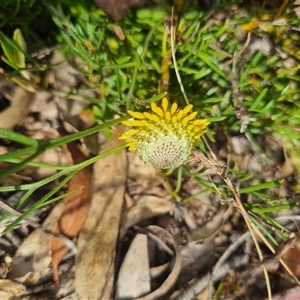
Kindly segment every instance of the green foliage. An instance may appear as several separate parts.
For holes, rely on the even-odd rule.
[[[125,103],[127,107],[131,106],[132,100],[141,99],[151,99],[157,91],[157,83],[159,79],[159,73],[161,53],[160,46],[164,28],[163,17],[167,13],[160,8],[154,10],[141,10],[120,22],[120,26],[126,36],[126,40],[119,40],[114,31],[115,24],[110,21],[97,7],[91,8],[89,13],[84,6],[69,7],[67,11],[63,11],[62,7],[55,7],[51,6],[50,11],[54,21],[60,29],[60,34],[57,39],[63,46],[62,51],[71,62],[76,58],[81,60],[77,65],[78,69],[85,73],[89,81],[99,84],[102,98],[100,110],[104,119],[104,111],[116,112],[120,110],[116,108]],[[135,18],[139,26],[132,26]],[[68,15],[71,11],[72,15]]]
[[[37,209],[42,207],[54,201],[53,197],[78,171],[87,166],[96,162],[96,161],[123,149],[126,147],[126,144],[103,153],[76,165],[63,167],[45,164],[39,164],[30,162],[35,158],[47,150],[59,147],[73,141],[80,139],[117,124],[129,118],[127,117],[123,117],[89,129],[62,137],[46,141],[42,140],[38,141],[32,138],[7,130],[0,128],[0,136],[27,146],[27,147],[6,154],[0,155],[0,163],[6,162],[15,163],[0,174],[0,181],[7,177],[11,174],[16,172],[26,165],[30,165],[35,167],[54,168],[61,171],[45,179],[33,183],[16,186],[6,186],[0,187],[0,192],[19,191],[27,191],[16,204],[16,208],[28,200],[31,195],[38,189],[45,185],[58,179],[63,179],[57,186],[41,199],[27,210],[11,224],[6,228],[5,233],[11,230],[31,213]],[[12,213],[6,213],[0,217],[0,223],[6,219],[11,217]],[[57,197],[56,200],[62,199],[61,197]],[[28,156],[25,160],[24,156]]]
[[[221,126],[225,129],[239,130],[242,122],[236,117],[233,105],[236,101],[229,72],[233,74],[247,113],[251,121],[245,131],[251,135],[266,134],[288,137],[297,145],[300,134],[293,129],[299,125],[299,108],[297,104],[300,78],[297,73],[298,68],[296,64],[291,68],[284,66],[287,62],[276,53],[280,50],[286,52],[289,56],[297,61],[299,54],[294,49],[299,49],[297,40],[298,34],[285,26],[275,26],[270,20],[266,24],[267,31],[257,28],[251,37],[261,43],[262,39],[269,35],[272,50],[264,54],[259,46],[256,50],[247,49],[238,55],[243,45],[237,37],[244,35],[240,40],[245,40],[247,32],[242,30],[242,26],[254,18],[241,13],[233,15],[228,19],[209,20],[210,12],[202,12],[190,4],[182,14],[178,28],[176,51],[177,64],[188,99],[195,107],[201,117],[211,116],[225,120]],[[126,38],[120,41],[114,32],[114,23],[95,7],[76,6],[66,8],[50,6],[50,10],[53,20],[61,30],[57,40],[63,44],[62,50],[71,61],[78,57],[82,60],[77,67],[85,73],[90,81],[100,84],[103,100],[101,110],[103,120],[105,111],[121,111],[115,108],[125,104],[127,109],[133,105],[139,107],[137,100],[151,99],[157,91],[161,59],[166,43],[165,28],[166,24],[165,17],[171,12],[165,7],[155,7],[132,10],[127,17],[119,22]],[[172,66],[169,90],[171,95],[183,104],[183,98]],[[293,25],[297,20],[296,15],[286,20]],[[234,61],[228,72],[227,61]],[[288,39],[280,38],[291,34]]]
[[[8,0],[2,0],[1,3],[0,28],[4,27],[5,25],[8,26],[16,25],[16,23],[23,24],[24,26],[28,26],[28,25],[32,20],[36,18],[39,13],[40,13],[41,9],[37,9],[34,14],[31,15],[26,13],[34,6],[35,0],[25,1],[18,0],[14,1]]]

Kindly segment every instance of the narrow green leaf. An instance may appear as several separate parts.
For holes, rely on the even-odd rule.
[[[256,207],[252,207],[253,211],[257,212],[258,213],[266,213],[275,212],[279,211],[292,209],[292,208],[297,206],[300,204],[297,202],[292,202],[294,203],[290,203],[278,205],[274,205],[267,207],[262,208]]]
[[[31,161],[33,162],[28,162],[27,165],[30,166],[38,168],[45,168],[57,170],[64,170],[68,168],[68,166],[55,165],[44,163],[39,162],[35,162]],[[6,162],[16,164],[18,164],[22,162],[23,160],[19,158],[11,158],[4,161]]]
[[[32,206],[22,214],[23,215],[19,217],[8,226],[3,232],[3,234],[5,234],[12,230],[16,226],[23,220],[26,218],[46,201],[49,199],[57,192],[75,175],[76,171],[75,171],[70,174],[58,185],[52,190],[49,192]]]
[[[22,52],[21,52],[14,48],[13,51],[14,56],[14,60],[17,66],[21,68],[25,68],[26,67],[25,62],[25,57]],[[26,44],[20,29],[16,29],[13,34],[13,39],[25,52],[26,50]]]
[[[249,110],[250,111],[261,109],[262,105],[261,101],[262,101],[268,91],[268,88],[264,88],[256,98],[250,107]]]
[[[113,120],[109,121],[91,128],[87,129],[83,131],[74,133],[66,136],[54,139],[47,141],[43,141],[45,144],[46,149],[50,149],[58,147],[73,141],[80,139],[98,132],[104,129],[104,128],[108,128],[112,126],[120,123],[130,118],[130,116],[126,116]]]
[[[245,188],[241,188],[240,191],[241,194],[248,193],[249,193],[260,190],[270,188],[277,186],[278,186],[284,181],[282,180],[277,180],[273,181],[267,182],[264,183],[251,186]]]
[[[7,45],[12,48],[8,48],[10,49],[16,49],[21,52],[25,56],[27,60],[35,64],[41,65],[38,62],[32,58],[24,49],[13,40],[11,39],[7,36],[4,33],[0,32],[0,38],[1,46],[3,42],[7,48]],[[9,55],[11,56],[12,54],[12,59],[9,59],[10,61],[15,63],[16,64],[14,55],[13,54],[13,50],[11,50]],[[9,58],[8,56],[7,58]]]
[[[9,130],[1,128],[0,129],[0,136],[1,136],[9,140],[29,146],[37,147],[38,143],[38,141],[28,136]]]
[[[272,227],[276,228],[281,231],[279,232],[278,233],[282,236],[280,237],[284,238],[284,235],[281,233],[289,233],[289,232],[284,226],[277,222],[266,214],[262,213],[260,213],[260,216],[264,219],[265,219],[267,223],[271,225]]]
[[[13,47],[8,43],[4,37],[5,36],[4,33],[0,32],[0,43],[5,56],[8,60],[9,62],[13,62],[14,60]]]
[[[8,58],[4,56],[1,56],[2,61],[4,62],[11,67],[16,70],[18,70],[18,72],[19,74],[19,70],[18,66],[13,62],[15,61],[12,61]]]
[[[28,157],[24,159],[18,164],[12,166],[8,168],[4,171],[1,172],[0,177],[0,181],[6,178],[10,175],[17,172],[18,171],[24,167],[31,161],[38,156],[44,152],[43,150],[36,150],[35,152]]]
[[[198,53],[199,58],[203,61],[213,70],[219,75],[224,78],[228,78],[227,77],[223,72],[221,69],[219,69],[217,65],[212,61],[211,60],[205,53],[200,53],[202,52]]]
[[[21,149],[8,153],[7,153],[0,155],[0,163],[5,161],[11,158],[19,158],[24,156],[29,155],[35,152],[36,151],[36,147],[26,147],[28,148]]]
[[[59,147],[73,141],[80,139],[104,129],[105,128],[110,127],[123,121],[129,119],[129,115],[121,118],[113,120],[86,130],[81,132],[74,133],[60,138],[50,140],[46,140],[36,141],[38,144],[33,147],[29,147],[24,149],[17,150],[13,152],[0,155],[0,162],[6,161],[12,158],[21,158],[22,156],[31,155],[23,160],[18,164],[11,167],[7,169],[0,174],[0,180],[2,180],[11,174],[18,171],[35,158],[41,154],[48,149],[51,149]],[[26,139],[25,137],[26,142],[31,142],[30,138]],[[4,134],[10,134],[6,132],[8,131],[3,131]],[[19,138],[19,136],[16,137]]]
[[[14,61],[19,68],[25,68],[26,66],[25,61],[25,57],[23,53],[17,49],[15,48],[13,48]],[[19,29],[14,30],[13,39],[19,46],[25,53],[26,51],[26,44],[21,31]],[[27,71],[23,70],[22,69],[21,73],[24,78],[30,81],[30,77]]]
[[[12,77],[11,79],[16,83],[28,91],[32,93],[36,93],[37,91],[37,90],[33,85],[31,82],[24,78],[20,76],[16,77]],[[19,72],[23,75],[23,71]]]
[[[262,226],[262,224],[255,219],[256,218],[250,217],[252,222],[256,225],[263,234],[275,245],[278,246],[278,242],[276,240],[268,230]]]
[[[61,171],[52,175],[37,182],[32,183],[28,184],[19,185],[13,186],[6,186],[0,187],[0,192],[23,191],[24,190],[33,190],[33,191],[40,187],[45,185],[53,181],[58,179],[63,176],[69,173],[78,167],[76,166],[72,165],[74,166],[68,166],[67,169]],[[24,203],[20,200],[21,202],[19,203]]]
[[[23,220],[27,217],[34,211],[38,208],[42,206],[47,201],[66,184],[78,171],[87,166],[95,162],[100,159],[101,159],[126,148],[128,144],[124,144],[120,146],[100,154],[94,157],[76,165],[72,166],[71,173],[57,186],[41,199],[32,206],[12,223],[4,230],[3,234],[4,234],[10,231]],[[68,172],[66,170],[64,171],[59,172],[59,174],[54,174],[61,176],[61,174]],[[36,183],[34,188],[27,192],[33,191],[36,187],[37,189],[37,183]],[[44,181],[42,185],[46,184],[45,183]],[[42,180],[39,184],[40,186],[41,184]],[[52,178],[53,180],[53,175]]]

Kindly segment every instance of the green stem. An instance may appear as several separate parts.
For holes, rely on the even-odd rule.
[[[50,140],[43,140],[37,141],[36,147],[30,147],[23,149],[18,150],[11,153],[7,153],[0,156],[0,162],[6,161],[12,158],[19,158],[23,156],[30,155],[29,157],[24,159],[20,163],[9,168],[0,174],[0,181],[2,180],[11,174],[17,172],[35,158],[47,150],[59,147],[66,144],[93,134],[98,132],[106,127],[110,127],[119,123],[129,118],[129,116],[125,116],[88,129],[65,136],[58,138]]]

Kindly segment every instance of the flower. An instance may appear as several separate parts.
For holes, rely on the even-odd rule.
[[[183,109],[178,109],[178,104],[175,102],[171,105],[166,97],[164,97],[160,107],[154,102],[151,103],[151,113],[147,112],[142,112],[127,111],[134,118],[121,123],[132,128],[118,138],[122,140],[128,139],[128,143],[129,151],[136,152],[139,157],[147,164],[151,164],[157,168],[165,169],[170,168],[174,168],[179,166],[191,157],[192,152],[198,143],[201,136],[205,133],[205,129],[210,122],[204,119],[195,119],[198,112],[192,112],[193,105],[188,105]]]

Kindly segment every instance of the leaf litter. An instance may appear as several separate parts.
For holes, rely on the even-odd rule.
[[[127,168],[127,163],[125,150],[113,154],[102,160],[97,161],[94,165],[94,176],[92,198],[89,213],[81,231],[78,241],[78,249],[75,284],[77,292],[81,298],[92,299],[108,299],[112,297],[114,288],[113,285],[114,281],[113,279],[117,241],[122,210],[123,206]],[[105,143],[101,150],[103,151],[111,149],[121,144],[118,140],[119,134],[124,130],[124,126],[118,126],[111,139]],[[87,275],[89,278],[89,285],[86,284]]]
[[[22,299],[34,299],[34,295],[38,295],[39,299],[47,299],[45,291],[50,291],[51,299],[111,299],[131,298],[142,299],[191,299],[198,294],[201,300],[208,297],[210,283],[222,280],[228,292],[233,288],[231,281],[235,280],[236,287],[241,294],[251,289],[254,281],[262,275],[258,266],[250,270],[246,268],[250,261],[255,264],[255,255],[250,237],[242,235],[244,226],[236,212],[230,204],[220,205],[220,196],[204,193],[196,180],[186,177],[182,178],[181,198],[199,194],[184,205],[174,201],[169,186],[174,186],[177,177],[176,173],[167,178],[155,169],[144,165],[133,153],[127,153],[128,164],[124,150],[95,163],[92,171],[88,168],[77,174],[69,185],[70,195],[62,202],[55,204],[42,225],[52,231],[62,233],[75,242],[72,250],[63,258],[68,249],[64,240],[58,243],[66,248],[56,258],[53,243],[61,240],[46,233],[42,229],[30,230],[26,222],[13,232],[19,237],[24,227],[27,232],[17,251],[11,251],[13,262],[5,276],[8,280],[19,281],[22,288],[8,293],[23,294]],[[234,156],[239,165],[251,167],[253,172],[260,172],[260,153],[244,140],[233,137],[228,140],[232,143],[233,151],[226,154],[227,149],[220,146],[220,158]],[[101,151],[112,149],[120,143],[117,138],[124,129],[119,126],[114,132],[112,138],[101,147]],[[73,158],[77,163],[86,159],[80,150],[80,145],[74,141]],[[264,157],[265,176],[272,178],[272,161]],[[53,283],[53,268],[60,273],[60,287]],[[214,182],[220,179],[210,169],[201,176],[209,176]],[[61,221],[67,225],[67,230],[53,230]],[[86,198],[83,212],[77,210],[77,206],[82,207],[80,192]],[[265,142],[279,151],[278,143],[271,139]],[[222,262],[218,259],[233,245],[233,249]],[[290,167],[284,167],[287,177],[292,174]],[[70,220],[65,213],[70,211],[75,211]],[[31,176],[32,168],[26,170],[26,176]],[[243,244],[247,252],[238,250]],[[88,183],[93,183],[89,200],[90,187]],[[75,199],[75,203],[71,200],[68,208],[68,199]],[[284,176],[278,170],[276,176]],[[242,285],[247,279],[249,283],[245,286]],[[75,237],[81,228],[78,238]],[[231,272],[230,269],[241,270]],[[25,119],[24,124],[30,124]],[[70,163],[70,157],[65,161]],[[50,155],[58,155],[54,152]]]
[[[78,171],[71,179],[69,185],[69,190],[71,194],[68,195],[64,201],[64,209],[53,231],[58,234],[61,234],[71,239],[75,238],[79,233],[85,220],[90,207],[92,173],[92,166],[88,166]],[[64,255],[68,252],[68,248],[62,240],[56,237],[52,237],[50,246],[52,258],[52,265],[54,273],[54,282],[59,285],[58,267],[60,262]],[[80,150],[80,144],[73,142],[68,144],[66,144],[72,156],[74,164],[80,163],[86,160],[86,156]],[[65,130],[59,129],[64,134],[66,134]]]
[[[40,209],[35,217],[37,222],[43,222],[43,226],[50,231],[63,234],[70,239],[73,250],[67,253],[66,240],[60,240],[42,229],[32,229],[26,220],[9,235],[1,237],[2,277],[0,287],[3,297],[19,296],[23,299],[117,299],[127,298],[150,299],[208,299],[213,288],[222,289],[224,299],[250,298],[262,299],[266,296],[261,263],[256,254],[253,243],[240,215],[233,207],[230,198],[224,199],[219,194],[206,191],[200,186],[198,177],[183,175],[182,187],[176,199],[172,193],[178,177],[176,172],[167,178],[155,169],[144,165],[135,155],[124,150],[95,163],[92,170],[83,168],[68,185],[70,193],[63,202],[51,205],[45,210]],[[289,158],[284,155],[284,144],[279,138],[269,137],[260,141],[267,154],[246,139],[243,134],[235,135],[220,130],[216,136],[217,142],[213,146],[219,164],[227,166],[228,157],[235,162],[240,170],[248,170],[258,179],[264,176],[264,181],[291,177],[295,172]],[[26,117],[18,112],[16,120],[22,123],[27,133],[38,138],[48,138],[57,135],[52,127],[45,130],[48,121],[57,117],[57,99],[52,94],[39,95],[43,105],[32,104],[30,114]],[[275,268],[270,271],[273,281],[279,283],[274,292],[289,289],[294,285],[285,272],[274,261]],[[58,101],[65,117],[75,128],[80,129],[76,116],[85,108],[74,101],[74,111],[68,108],[66,99],[60,97]],[[44,178],[49,174],[37,174],[35,168],[27,167],[9,180],[16,185],[28,180]],[[63,68],[54,70],[60,85],[66,87],[77,86],[77,74],[74,70],[73,77]],[[101,152],[119,145],[118,138],[125,128],[117,127],[111,137],[101,147]],[[220,176],[208,168],[200,177],[220,183]],[[273,194],[288,195],[289,184],[285,183],[279,188],[269,189]],[[284,252],[283,257],[295,263],[298,252],[297,248],[292,252]],[[60,153],[50,152],[51,160],[60,161],[60,155],[68,156],[66,149],[61,148]],[[76,163],[86,160],[85,156],[79,153],[75,142]],[[298,230],[291,217],[287,225],[292,232]],[[58,280],[56,272],[60,272],[60,286],[53,284],[53,267],[57,284]],[[58,224],[66,225],[67,229],[53,230]],[[47,105],[53,105],[53,114],[48,115]],[[300,214],[297,206],[292,212],[295,218]],[[64,164],[72,164],[70,157],[64,157]],[[193,196],[184,206],[180,201]],[[54,250],[63,246],[56,258]],[[300,290],[294,289],[290,292],[297,296]],[[48,160],[42,155],[38,161],[43,162]],[[189,172],[193,174],[192,166],[186,165]],[[273,299],[285,300],[285,296],[279,296]],[[68,84],[61,83],[66,78],[70,78]],[[4,193],[5,200],[12,196]],[[6,150],[15,145],[5,145]],[[40,195],[33,195],[34,202]],[[37,118],[34,112],[40,113]],[[14,261],[9,263],[10,256]]]

